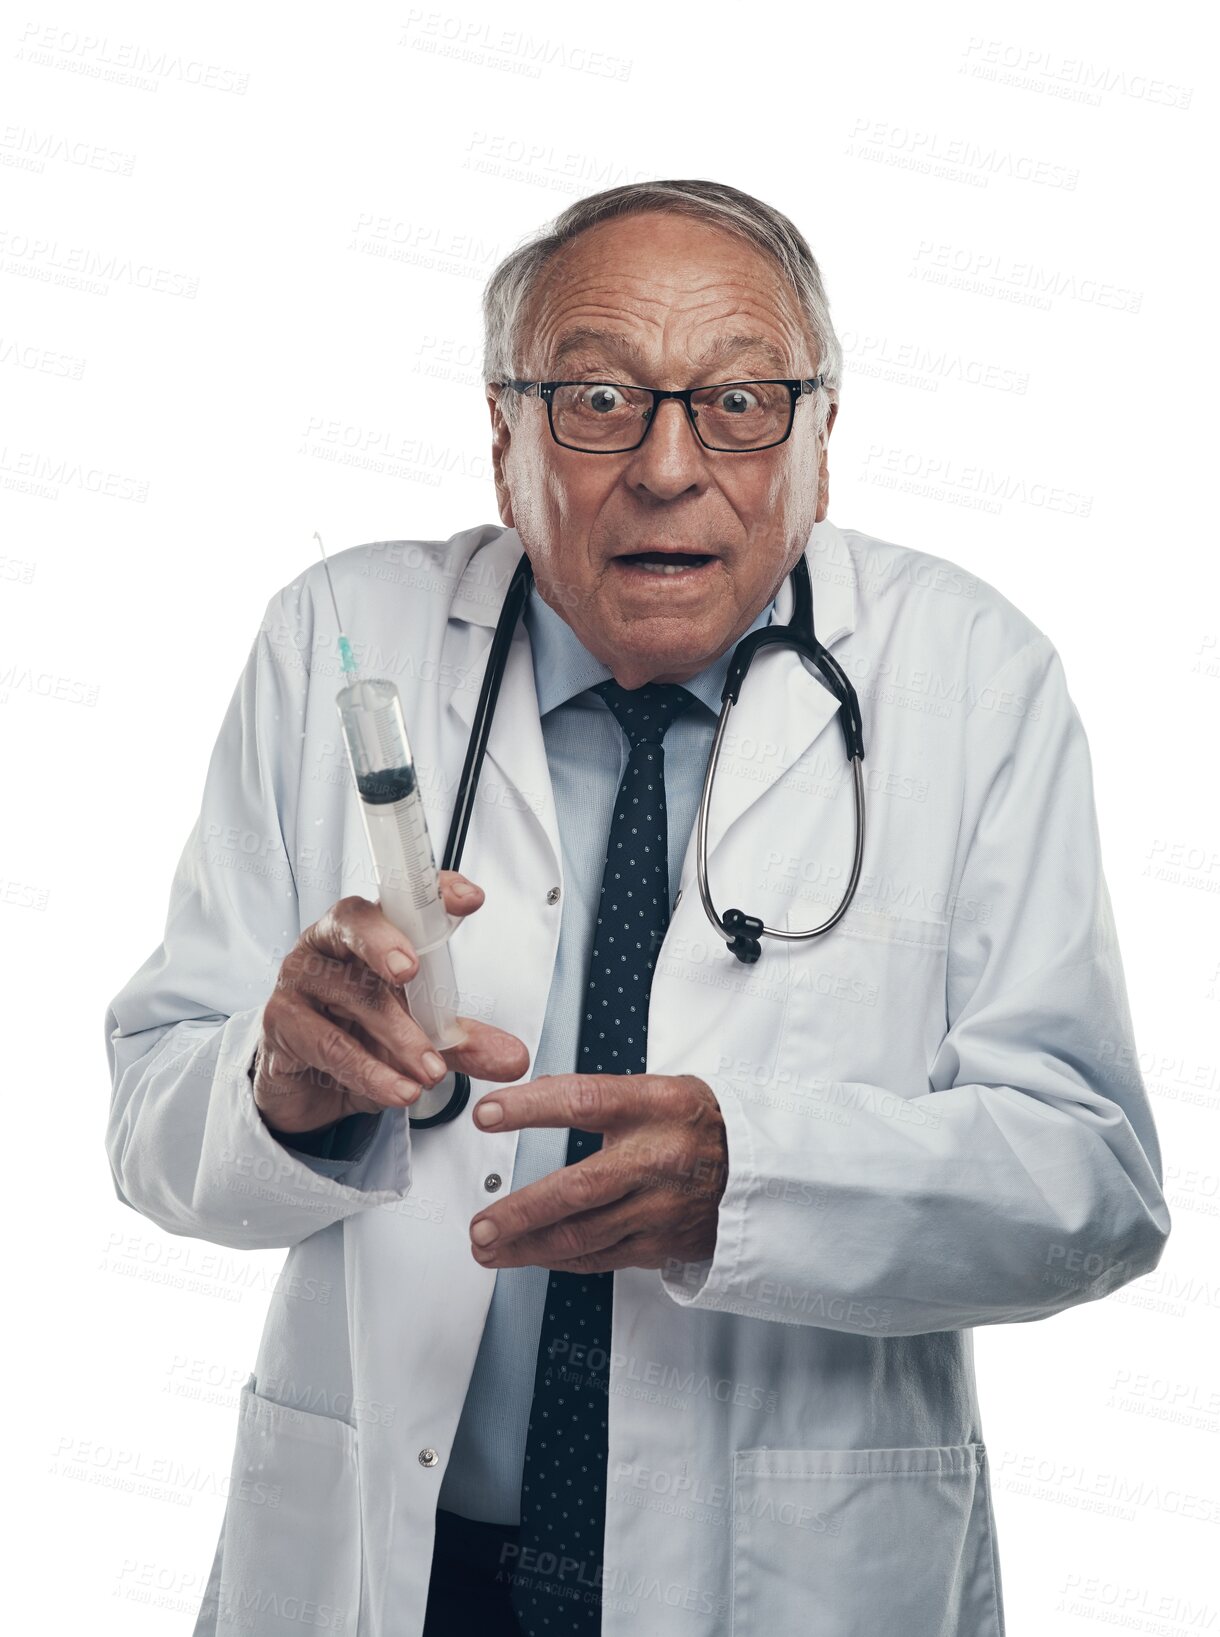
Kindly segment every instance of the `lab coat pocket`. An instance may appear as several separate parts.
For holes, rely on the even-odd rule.
[[[733,1637],[759,1637],[799,1631],[811,1637],[875,1637],[878,1632],[901,1632],[903,1637],[1004,1637],[998,1578],[994,1560],[986,1452],[981,1442],[947,1446],[834,1450],[745,1449],[735,1452],[733,1482]]]
[[[238,1433],[224,1524],[218,1629],[231,1628],[258,1637],[297,1637],[310,1627],[354,1635],[357,1631],[362,1569],[362,1553],[356,1428],[339,1419],[286,1406],[258,1394],[252,1373],[241,1393]]]

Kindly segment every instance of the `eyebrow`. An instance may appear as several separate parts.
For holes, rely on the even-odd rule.
[[[584,356],[617,353],[629,360],[633,369],[643,371],[648,367],[639,349],[625,337],[617,333],[586,327],[581,327],[568,332],[559,342],[553,354],[551,368],[558,369],[564,360],[573,354]],[[787,356],[767,338],[753,335],[734,334],[719,338],[693,360],[701,371],[707,371],[744,352],[751,352],[781,373],[789,368]]]

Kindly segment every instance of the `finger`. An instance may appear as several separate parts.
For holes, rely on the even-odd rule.
[[[338,1020],[357,1025],[390,1054],[390,1065],[399,1072],[427,1086],[435,1085],[449,1073],[449,1066],[412,1015],[400,989],[390,987],[378,980],[372,991],[353,974],[368,971],[361,963],[331,961],[329,957],[317,956],[329,969],[315,991],[323,998],[326,1012]]]
[[[401,1065],[382,1043],[364,1031],[359,1023],[350,1022],[346,1026],[358,1042],[380,1061],[387,1063],[396,1073],[401,1073]],[[367,1100],[354,1094],[343,1091],[344,1102],[350,1106],[352,1111],[364,1111]],[[385,1105],[372,1105],[374,1111]],[[409,1074],[404,1084],[411,1080]]]
[[[466,1073],[476,1079],[499,1081],[517,1081],[529,1069],[530,1053],[524,1042],[509,1032],[476,1019],[459,1016],[458,1021],[465,1028],[466,1040],[451,1047],[441,1048],[441,1054],[452,1069]]]
[[[301,936],[300,943],[307,959],[311,952],[317,961],[335,959],[355,966],[354,981],[362,988],[365,970],[395,991],[418,972],[418,960],[410,943],[386,918],[378,905],[355,895],[339,901]],[[436,1047],[421,1033],[403,1042],[408,1051],[407,1061],[413,1070],[425,1070],[425,1083],[434,1084],[451,1068],[481,1079],[516,1080],[529,1069],[529,1053],[523,1042],[506,1031],[463,1017],[467,1038],[452,1048],[441,1048],[445,1070],[441,1073],[429,1073],[422,1054]],[[450,907],[465,914],[482,903],[481,890],[470,882],[476,896],[467,904],[457,889],[467,880],[454,871],[442,871]],[[400,974],[393,969],[403,959],[409,969]],[[383,1014],[393,1026],[393,1014]],[[404,1003],[404,1015],[411,1017]]]
[[[665,1265],[665,1258],[658,1260],[656,1251],[645,1248],[648,1244],[646,1236],[628,1235],[617,1243],[602,1250],[565,1261],[544,1261],[537,1264],[557,1271],[586,1275],[629,1268],[658,1268]]]
[[[639,1184],[630,1170],[604,1151],[600,1151],[516,1190],[471,1220],[471,1236],[476,1244],[499,1245],[619,1201]],[[487,1224],[496,1231],[494,1239],[484,1238],[479,1224]]]
[[[397,981],[385,981],[360,958],[335,959],[311,943],[287,964],[281,986],[309,997],[316,997],[325,1008],[348,1019],[355,1018],[395,1055],[399,1069],[431,1087],[453,1069],[480,1079],[516,1081],[529,1069],[529,1048],[515,1035],[479,1020],[458,1016],[467,1038],[450,1048],[437,1048],[412,1015],[406,995]]]
[[[270,1043],[273,1052],[278,1048],[291,1055],[302,1067],[293,1073],[276,1072],[274,1055],[266,1070],[271,1081],[309,1078],[309,1071],[321,1072],[349,1093],[367,1098],[381,1107],[404,1107],[416,1101],[422,1087],[373,1055],[347,1028],[301,999],[289,998],[275,1013]]]
[[[485,896],[482,888],[457,871],[443,869],[437,873],[443,902],[446,909],[451,915],[464,916],[481,907]]]
[[[403,1070],[410,1074],[419,1072],[424,1082],[431,1085],[451,1071],[465,1072],[474,1079],[516,1081],[528,1069],[530,1058],[526,1044],[509,1032],[477,1020],[459,1016],[457,1020],[464,1028],[468,1038],[452,1047],[436,1047],[413,1020],[406,1003],[391,999],[386,1006],[386,1015],[392,1018],[392,1007],[399,1006],[411,1029],[417,1032],[406,1041],[390,1047]],[[427,1055],[434,1051],[441,1060],[440,1073],[435,1073]]]
[[[288,1054],[266,1044],[259,1060],[262,1077],[257,1083],[256,1101],[271,1127],[278,1131],[312,1130],[353,1113],[380,1113],[389,1105],[349,1092],[330,1076],[318,1070],[303,1068]]]
[[[354,894],[339,900],[316,922],[302,933],[297,943],[303,948],[340,960],[355,957],[390,985],[400,985],[418,973],[419,961],[410,940],[391,923],[377,904]]]
[[[612,1132],[655,1116],[659,1111],[661,1075],[565,1074],[543,1077],[483,1096],[473,1108],[474,1123],[485,1129],[512,1130],[530,1127],[567,1127],[593,1132]]]
[[[647,1260],[639,1247],[644,1243],[639,1235],[627,1235],[613,1245],[594,1252],[568,1259],[562,1259],[542,1253],[518,1265],[542,1267],[555,1271],[587,1275],[621,1269],[660,1266],[661,1263]],[[493,1261],[484,1264],[494,1269],[503,1264]],[[505,1267],[519,1264],[505,1262]]]
[[[584,1265],[587,1259],[617,1252],[628,1238],[638,1244],[654,1226],[652,1220],[653,1210],[645,1195],[633,1194],[604,1208],[580,1214],[543,1229],[485,1247],[473,1246],[475,1259],[484,1265],[500,1267],[537,1266],[573,1271],[592,1271]]]

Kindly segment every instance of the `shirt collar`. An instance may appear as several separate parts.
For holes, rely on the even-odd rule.
[[[612,670],[592,655],[566,621],[543,600],[532,580],[523,616],[532,649],[534,676],[540,716],[612,676]],[[706,668],[682,684],[714,715],[719,715],[722,690],[735,643]],[[775,606],[774,599],[757,616],[747,630],[753,631],[772,622]]]

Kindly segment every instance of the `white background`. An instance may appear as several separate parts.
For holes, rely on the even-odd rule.
[[[209,751],[269,596],[314,560],[314,528],[334,551],[368,540],[439,537],[496,518],[481,381],[481,287],[499,258],[573,197],[636,178],[706,176],[752,191],[793,217],[821,262],[847,366],[830,458],[835,522],[948,558],[1001,589],[1057,644],[1092,746],[1100,827],[1143,1070],[1159,1127],[1174,1231],[1159,1270],[1104,1301],[1037,1323],[975,1332],[1010,1631],[1060,1637],[1111,1625],[1164,1634],[1215,1622],[1220,1423],[1217,1357],[1220,1066],[1214,746],[1220,647],[1212,488],[1215,264],[1203,237],[1214,191],[1214,64],[1198,7],[1022,4],[820,8],[782,24],[770,6],[618,4],[585,13],[454,0],[455,10],[376,4],[353,11],[67,3],[10,13],[0,38],[0,490],[5,631],[0,687],[10,795],[2,864],[12,1289],[7,1492],[24,1516],[9,1627],[137,1633],[189,1632],[220,1525],[237,1405],[282,1253],[243,1254],[167,1235],[114,1200],[105,1155],[104,1006],[159,942],[172,870],[196,814]]]

